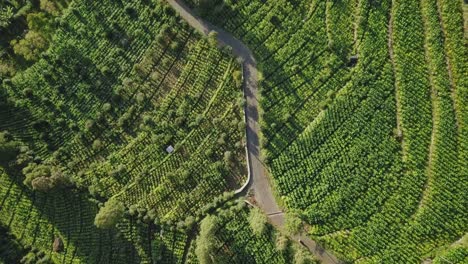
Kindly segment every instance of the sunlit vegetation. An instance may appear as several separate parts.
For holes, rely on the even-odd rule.
[[[468,230],[466,206],[467,174],[466,124],[468,120],[466,79],[467,51],[464,42],[462,2],[437,0],[409,1],[329,1],[213,1],[210,7],[196,1],[188,1],[191,6],[198,7],[201,15],[229,31],[246,43],[254,52],[262,73],[261,77],[263,121],[262,126],[264,159],[270,166],[277,193],[288,208],[293,209],[307,225],[310,235],[345,260],[366,263],[414,263],[433,258],[438,247],[449,244],[463,236]]]
[[[247,180],[242,60],[234,57],[229,48],[219,48],[214,30],[205,37],[191,28],[165,1],[155,0],[0,0],[0,263],[316,263],[304,246],[288,239],[297,234],[306,234],[344,261],[355,263],[467,263],[468,204],[468,89],[465,2],[449,0],[339,0],[185,0],[198,14],[237,37],[252,50],[258,63],[260,92],[261,159],[269,169],[272,185],[286,212],[284,234],[269,224],[267,216],[260,209],[235,200],[234,191]]]
[[[157,259],[166,261],[169,252],[176,251],[177,258],[181,260],[187,240],[180,241],[179,248],[169,244],[161,248],[162,242],[156,239],[160,230],[166,230],[168,236],[161,236],[168,244],[170,231],[185,237],[206,214],[232,197],[230,192],[242,185],[246,178],[242,92],[239,81],[240,66],[232,55],[216,47],[212,38],[205,38],[181,21],[167,4],[157,1],[42,1],[8,1],[0,5],[1,56],[0,75],[0,172],[1,176],[0,199],[1,223],[20,245],[22,257],[28,256],[28,263],[63,263],[147,263]],[[26,249],[35,247],[32,253]]]

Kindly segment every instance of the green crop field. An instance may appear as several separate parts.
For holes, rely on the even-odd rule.
[[[228,30],[251,47],[262,70],[263,143],[265,150],[265,159],[269,162],[277,193],[288,209],[296,209],[310,226],[310,235],[323,242],[344,259],[352,262],[391,263],[416,263],[432,257],[437,248],[453,243],[467,232],[467,191],[468,187],[467,158],[467,55],[463,30],[462,1],[427,0],[419,1],[231,1],[212,9],[194,1],[192,6],[215,11],[204,14],[208,19]],[[358,57],[357,65],[349,65],[352,56]]]
[[[0,0],[0,263],[316,263],[468,263],[468,93],[467,4],[460,0],[250,0]]]

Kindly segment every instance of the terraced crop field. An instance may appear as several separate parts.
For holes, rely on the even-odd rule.
[[[240,100],[242,91],[233,75],[241,69],[238,62],[227,53],[216,48],[211,42],[180,21],[171,8],[160,3],[134,1],[123,4],[115,1],[100,2],[81,0],[72,2],[57,21],[57,28],[49,47],[30,67],[11,76],[3,76],[0,118],[0,131],[5,132],[18,144],[25,163],[43,164],[58,169],[71,180],[77,189],[67,188],[44,193],[26,188],[22,180],[22,164],[10,161],[1,172],[1,222],[21,243],[41,250],[55,262],[110,263],[132,263],[147,262],[152,259],[151,247],[153,232],[147,224],[125,221],[117,226],[118,232],[97,229],[93,224],[99,203],[111,198],[120,201],[127,207],[131,206],[153,211],[158,221],[172,223],[201,214],[201,209],[223,193],[234,190],[246,181],[243,114]],[[52,252],[53,237],[61,237],[65,249],[59,254]],[[174,149],[170,155],[165,149],[170,146]],[[226,152],[232,157],[227,161]]]
[[[264,156],[269,165],[277,194],[288,208],[298,210],[310,227],[309,234],[337,253],[343,260],[362,263],[416,263],[433,257],[438,248],[453,243],[467,232],[467,119],[467,54],[463,26],[462,1],[427,0],[417,1],[351,1],[229,1],[211,8],[203,6],[203,1],[189,1],[192,7],[196,8],[212,22],[234,34],[251,48],[262,71],[261,80],[263,120],[262,124]]]
[[[467,4],[460,0],[307,0],[103,0],[8,0],[0,2],[0,264],[15,263],[322,263],[468,263],[468,95]]]

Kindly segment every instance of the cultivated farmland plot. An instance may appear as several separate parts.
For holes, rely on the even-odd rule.
[[[468,128],[468,92],[465,2],[448,0],[384,1],[352,0],[250,0],[127,0],[13,0],[0,2],[0,263],[312,263],[319,260],[323,263],[466,263],[468,259]]]

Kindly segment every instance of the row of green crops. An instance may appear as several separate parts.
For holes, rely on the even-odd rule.
[[[93,225],[95,215],[98,209],[96,205],[87,201],[85,196],[78,193],[62,191],[46,195],[39,193],[33,193],[17,182],[11,179],[11,175],[2,170],[0,174],[0,211],[0,220],[18,239],[23,246],[29,246],[37,248],[48,254],[55,263],[135,263],[144,262],[149,259],[149,242],[142,241],[138,242],[135,237],[142,235],[137,232],[144,227],[126,221],[118,226],[118,233],[114,230],[99,230]],[[62,252],[52,252],[52,245],[56,237],[62,238],[64,248]]]

